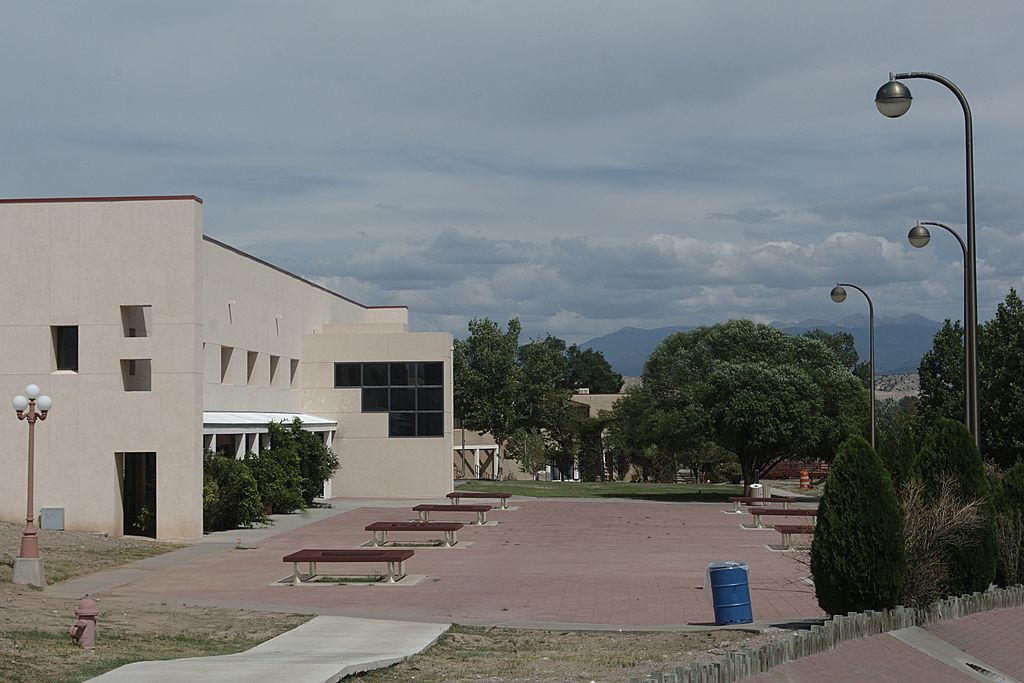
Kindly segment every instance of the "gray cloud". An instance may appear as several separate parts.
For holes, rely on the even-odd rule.
[[[954,97],[935,83],[913,81],[913,110],[895,121],[875,112],[871,97],[890,70],[925,68],[945,73],[963,88],[974,109],[982,312],[991,309],[1011,283],[1019,283],[1024,187],[1020,178],[1024,81],[991,66],[1024,60],[1016,28],[1024,22],[1024,5],[1006,0],[978,6],[873,0],[843,5],[803,1],[787,4],[538,2],[341,3],[317,1],[150,5],[113,0],[97,3],[52,2],[11,6],[0,29],[0,58],[10,65],[0,97],[6,123],[0,130],[0,181],[7,196],[194,193],[204,197],[204,224],[210,234],[371,303],[408,303],[417,326],[457,331],[473,315],[522,316],[529,330],[581,337],[621,328],[706,322],[734,315],[786,319],[839,316],[819,288],[841,278],[870,286],[887,314],[957,315],[962,266],[955,242],[938,238],[923,252],[906,247],[905,232],[917,218],[963,226],[963,121]]]

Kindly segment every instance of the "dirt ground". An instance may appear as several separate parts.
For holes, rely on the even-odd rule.
[[[605,682],[625,683],[631,677],[645,676],[655,671],[670,671],[673,667],[697,661],[711,662],[734,650],[759,645],[789,633],[780,629],[768,629],[759,633],[724,631],[696,633],[651,633],[580,632],[471,628],[455,626],[433,647],[424,653],[394,666],[345,679],[367,683],[379,683],[395,681],[500,683]]]
[[[98,598],[98,625],[97,650],[90,652],[75,646],[66,632],[73,622],[78,600],[52,597],[38,589],[10,584],[13,558],[18,552],[22,526],[0,523],[0,681],[31,683],[81,681],[131,661],[223,654],[245,650],[308,620],[309,616],[194,607],[173,604],[147,605],[123,600]],[[94,534],[71,532],[41,532],[40,544],[49,583],[172,550],[179,546],[138,539],[116,539]]]

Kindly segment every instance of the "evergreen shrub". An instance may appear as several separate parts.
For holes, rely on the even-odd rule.
[[[209,532],[251,526],[255,523],[266,521],[256,481],[245,462],[207,450],[204,454],[203,485],[203,521],[204,531]]]
[[[272,447],[257,454],[249,453],[244,461],[250,469],[259,489],[259,495],[264,506],[270,506],[273,513],[284,514],[305,508],[303,493],[303,479],[300,472],[300,459],[294,444],[289,443],[278,445],[272,443]]]
[[[1006,472],[997,485],[993,496],[996,519],[998,545],[996,583],[1002,586],[1008,586],[1024,583],[1024,462],[1019,462]]]
[[[878,456],[863,437],[855,436],[842,443],[828,475],[824,492],[819,503],[816,529],[811,550],[811,567],[819,606],[829,614],[842,614],[852,611],[879,610],[896,606],[902,591],[906,568],[901,512],[891,479]]]
[[[302,421],[297,418],[289,425],[273,422],[268,425],[271,448],[293,451],[298,459],[298,469],[302,482],[301,486],[303,503],[306,507],[314,505],[314,499],[322,494],[324,482],[333,477],[339,466],[338,458],[329,447],[325,445],[320,434],[302,429]]]
[[[935,501],[940,496],[944,482],[951,479],[957,486],[956,495],[963,501],[979,500],[983,502],[983,523],[973,542],[952,545],[949,549],[951,577],[951,588],[956,595],[987,590],[995,576],[997,556],[995,509],[991,499],[991,491],[982,460],[974,439],[962,423],[946,418],[938,418],[926,433],[912,474],[922,485],[926,498]]]

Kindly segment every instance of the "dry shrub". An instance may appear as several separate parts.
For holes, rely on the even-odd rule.
[[[907,570],[903,591],[903,604],[923,606],[954,592],[950,549],[973,542],[985,523],[984,501],[980,499],[964,500],[957,496],[957,483],[950,477],[940,483],[938,496],[932,501],[919,481],[911,480],[904,485],[900,499],[904,515],[904,535],[907,563]]]

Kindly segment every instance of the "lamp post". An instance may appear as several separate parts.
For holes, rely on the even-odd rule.
[[[837,283],[830,293],[831,299],[838,304],[845,301],[847,297],[846,287],[852,287],[862,293],[868,302],[869,310],[869,355],[870,377],[870,440],[873,450],[875,446],[875,355],[874,332],[874,319],[873,302],[865,291],[857,285],[846,283]]]
[[[34,523],[33,491],[34,487],[34,429],[37,420],[45,420],[53,402],[49,396],[41,395],[39,387],[30,383],[25,390],[25,394],[14,396],[12,404],[19,420],[27,420],[29,426],[28,445],[28,458],[26,522],[22,537],[19,555],[15,561],[12,583],[33,585],[41,587],[45,585],[43,562],[39,555],[38,536]]]
[[[965,260],[965,318],[964,322],[966,375],[965,393],[967,426],[980,448],[980,421],[977,382],[977,297],[975,231],[975,208],[972,117],[968,102],[958,87],[943,76],[928,72],[906,72],[902,73],[890,73],[890,80],[877,91],[875,101],[877,109],[886,117],[895,118],[903,115],[909,110],[912,100],[910,90],[899,80],[917,78],[931,80],[942,84],[956,96],[963,110],[965,125],[966,192],[966,229]]]
[[[920,221],[908,232],[908,241],[914,248],[923,248],[930,242],[930,233],[925,226],[929,225],[942,228],[954,236],[961,248],[965,264],[967,260],[967,247],[964,241],[957,232],[947,225],[932,221]],[[969,428],[972,402],[969,369],[970,352],[965,341],[965,382],[964,386],[965,418],[965,423]],[[967,319],[969,314],[968,307],[968,301],[970,294],[966,269],[965,265],[964,284],[964,311],[963,315],[966,340],[966,333]]]

